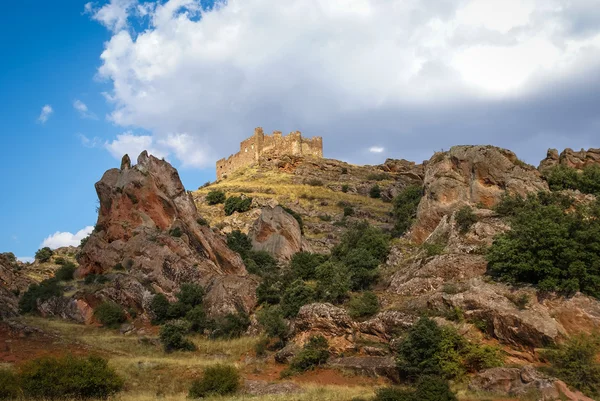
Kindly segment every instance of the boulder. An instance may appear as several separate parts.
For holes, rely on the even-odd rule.
[[[162,292],[172,299],[182,283],[197,283],[205,288],[209,314],[213,315],[244,310],[248,313],[255,305],[256,280],[248,275],[240,256],[228,248],[222,237],[198,222],[199,215],[190,194],[184,188],[177,171],[169,163],[142,152],[138,158],[136,166],[132,166],[128,156],[124,157],[120,169],[109,169],[95,185],[100,204],[97,226],[78,255],[79,267],[76,274],[80,277],[90,274],[108,274],[117,267],[124,268],[125,272],[116,274],[105,286],[92,295],[102,300],[112,300],[125,307],[146,312],[153,293]]]
[[[443,217],[450,214],[465,205],[478,206],[489,208],[498,203],[504,193],[525,195],[529,193],[549,189],[538,170],[520,161],[514,153],[508,150],[490,146],[456,146],[445,152],[436,153],[426,164],[424,182],[424,195],[419,205],[415,224],[412,231],[412,238],[419,243],[424,242],[437,226]]]
[[[250,230],[249,235],[252,241],[253,249],[266,251],[272,254],[277,258],[281,260],[289,260],[296,253],[302,250],[302,235],[300,226],[297,220],[280,206],[262,208],[262,212],[253,225]]]

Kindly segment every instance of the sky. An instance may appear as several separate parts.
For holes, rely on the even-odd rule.
[[[323,136],[325,156],[359,164],[380,164],[387,158],[403,158],[420,162],[436,152],[460,144],[490,144],[511,149],[524,161],[537,165],[549,149],[600,147],[600,8],[597,0],[234,0],[146,0],[57,1],[23,0],[6,4],[0,16],[0,149],[0,178],[4,188],[0,197],[0,252],[12,252],[24,261],[33,256],[38,247],[76,245],[95,225],[97,199],[93,185],[108,168],[118,167],[123,153],[134,159],[144,149],[171,162],[179,171],[186,188],[193,189],[215,178],[214,161],[237,151],[241,140],[251,135],[255,127],[286,132],[301,130],[305,136]]]

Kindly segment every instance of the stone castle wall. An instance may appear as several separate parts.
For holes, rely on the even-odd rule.
[[[293,132],[284,137],[280,131],[274,131],[272,135],[265,135],[261,127],[255,129],[254,135],[240,143],[240,151],[237,153],[226,158],[218,160],[216,164],[217,175],[217,179],[225,178],[229,174],[238,169],[256,163],[261,156],[265,155],[274,157],[284,155],[306,156],[323,157],[323,146],[321,137],[303,138],[299,131]]]

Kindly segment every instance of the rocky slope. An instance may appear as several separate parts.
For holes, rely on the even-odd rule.
[[[546,158],[540,162],[539,170],[543,172],[555,166],[560,165],[580,170],[588,166],[595,165],[600,165],[600,149],[592,149],[576,151],[568,148],[559,154],[557,149],[549,149]]]

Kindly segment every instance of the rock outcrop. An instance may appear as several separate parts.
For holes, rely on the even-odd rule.
[[[197,209],[190,195],[183,186],[176,170],[169,163],[149,155],[144,151],[138,158],[138,164],[132,167],[128,156],[124,156],[120,169],[109,169],[95,186],[100,202],[98,222],[95,229],[80,252],[78,275],[114,273],[109,284],[94,295],[117,301],[121,305],[144,311],[153,293],[160,292],[172,297],[182,283],[196,283],[205,287],[208,312],[212,315],[238,310],[249,311],[255,304],[255,279],[249,277],[240,256],[228,248],[222,238],[207,227],[198,223]]]
[[[504,193],[524,195],[542,190],[548,190],[547,184],[542,180],[541,175],[535,168],[520,161],[512,151],[490,146],[454,146],[447,152],[435,154],[426,165],[424,183],[424,195],[418,207],[417,218],[412,233],[412,237],[416,242],[421,243],[434,231],[444,216],[450,215],[464,205],[479,206],[483,208],[490,208],[496,204]]]
[[[296,253],[302,251],[302,235],[300,226],[297,220],[280,206],[273,207],[275,208],[267,207],[262,208],[262,212],[254,223],[250,230],[249,235],[252,241],[253,249],[267,251],[280,260],[289,260]]]
[[[526,396],[537,395],[539,400],[548,401],[560,400],[581,401],[594,401],[577,391],[572,391],[567,387],[565,383],[557,379],[544,375],[531,366],[525,366],[522,368],[494,368],[485,370],[477,374],[472,380],[469,386],[471,390],[482,392],[488,392],[495,395],[503,394],[512,397],[522,397]]]
[[[560,165],[580,170],[592,165],[600,165],[600,149],[589,148],[587,151],[583,149],[579,151],[575,151],[569,148],[568,148],[559,154],[556,149],[549,149],[547,153],[547,157],[541,161],[538,168],[542,173],[555,166]]]
[[[11,253],[2,253],[0,256],[0,321],[17,316],[18,314],[18,300],[17,295],[28,288],[31,281],[22,274],[15,256]]]

